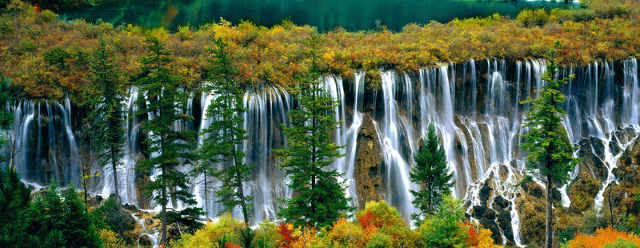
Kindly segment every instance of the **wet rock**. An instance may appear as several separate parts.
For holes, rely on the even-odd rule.
[[[152,246],[153,244],[153,240],[147,235],[141,235],[138,240],[138,244],[141,246]]]
[[[479,194],[480,196],[480,201],[482,205],[486,205],[487,202],[490,196],[492,190],[488,184],[488,183],[485,182],[480,190]]]
[[[365,203],[369,201],[379,200],[383,199],[382,195],[383,191],[382,187],[383,171],[382,172],[384,158],[373,123],[368,114],[365,114],[360,133],[358,137],[357,156],[355,163],[355,176],[356,190],[358,197],[358,204],[360,207],[364,207]]]

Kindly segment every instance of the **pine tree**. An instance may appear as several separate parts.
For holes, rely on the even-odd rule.
[[[21,182],[17,174],[12,168],[0,169],[0,247],[31,247],[28,232],[30,221],[29,207],[31,201],[29,188]]]
[[[546,179],[546,238],[545,247],[552,248],[553,237],[552,222],[553,217],[552,208],[552,192],[554,184],[565,184],[569,179],[569,173],[575,166],[577,159],[573,157],[572,153],[574,149],[568,139],[566,132],[563,128],[562,123],[562,118],[566,113],[562,108],[565,98],[560,89],[560,84],[567,84],[567,78],[557,79],[553,79],[553,74],[556,73],[558,67],[554,59],[555,50],[551,49],[547,58],[549,65],[543,79],[546,83],[543,87],[538,98],[534,99],[530,99],[524,102],[532,104],[530,109],[526,116],[524,127],[529,131],[523,135],[524,140],[522,144],[523,150],[527,152],[527,169],[532,173]],[[559,44],[560,43],[556,43],[556,48]]]
[[[330,166],[337,157],[344,156],[340,152],[341,147],[333,143],[332,133],[339,125],[331,113],[337,103],[321,86],[318,80],[320,76],[318,65],[318,44],[321,39],[317,36],[313,36],[306,41],[309,49],[308,57],[311,61],[311,66],[308,73],[301,78],[295,90],[295,97],[299,106],[290,111],[291,126],[283,129],[288,138],[288,147],[277,152],[284,161],[280,164],[291,181],[288,186],[293,190],[294,194],[291,199],[286,200],[287,206],[280,210],[280,215],[297,226],[330,226],[343,213],[349,210],[348,201],[344,193],[344,186],[337,179],[342,175]]]
[[[33,247],[100,247],[100,241],[94,222],[80,198],[73,188],[65,190],[61,196],[57,191],[56,186],[52,186],[44,192],[35,197],[33,204],[31,206],[29,232],[35,240]]]
[[[195,158],[192,149],[196,141],[196,132],[175,128],[174,124],[191,119],[191,117],[181,112],[186,104],[187,94],[185,89],[181,88],[180,77],[173,74],[169,67],[171,60],[169,53],[157,38],[149,37],[146,42],[148,54],[141,59],[143,73],[138,82],[141,91],[145,97],[140,99],[141,104],[147,104],[138,114],[148,116],[141,124],[141,130],[148,134],[145,140],[147,153],[152,155],[138,162],[137,168],[146,173],[154,172],[155,176],[147,184],[142,187],[148,195],[152,195],[154,201],[162,207],[160,215],[161,223],[161,244],[167,245],[167,226],[169,222],[167,215],[167,206],[171,199],[175,205],[178,200],[190,206],[196,203],[189,189],[189,184],[187,174],[178,169],[181,165],[192,162]],[[180,216],[192,219],[198,217],[201,211],[196,208],[188,208],[181,211]],[[183,213],[190,216],[182,216]]]
[[[453,176],[449,171],[447,165],[447,161],[444,149],[440,144],[440,140],[436,133],[434,125],[430,124],[428,128],[427,136],[423,139],[422,144],[414,158],[415,164],[410,171],[410,178],[412,182],[420,186],[420,190],[410,190],[414,197],[413,204],[420,212],[411,216],[419,225],[426,217],[435,213],[443,198],[451,193],[451,188],[455,183]]]
[[[123,127],[123,85],[119,77],[119,73],[115,67],[113,60],[113,53],[109,48],[105,41],[101,39],[99,47],[94,52],[90,68],[90,79],[96,95],[95,97],[90,97],[89,101],[93,107],[86,120],[89,124],[87,127],[93,149],[97,151],[97,157],[99,162],[103,165],[110,165],[113,173],[113,177],[116,200],[120,202],[119,186],[117,168],[123,155],[124,132]]]
[[[221,39],[216,39],[216,46],[212,51],[212,59],[210,63],[209,74],[206,80],[205,91],[216,95],[207,108],[207,117],[213,119],[210,125],[204,132],[205,138],[202,145],[201,153],[203,158],[200,164],[196,168],[195,172],[204,174],[206,183],[206,177],[209,173],[219,180],[222,184],[216,193],[220,202],[230,211],[239,206],[241,208],[245,224],[249,222],[252,211],[252,197],[244,194],[244,186],[250,179],[253,166],[242,163],[245,155],[241,148],[243,143],[247,138],[246,132],[243,128],[243,119],[241,115],[245,110],[242,102],[243,92],[234,79],[234,75],[238,72],[233,67],[227,44]],[[216,170],[216,164],[220,164],[221,168]]]

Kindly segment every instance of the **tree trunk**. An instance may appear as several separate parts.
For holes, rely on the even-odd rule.
[[[546,238],[545,247],[548,248],[552,248],[553,238],[552,222],[553,218],[552,207],[552,176],[547,174],[546,200]]]
[[[159,243],[163,246],[166,246],[167,226],[166,223],[167,222],[166,215],[166,204],[167,200],[166,185],[163,185],[162,192],[162,197],[164,200],[162,204],[161,216],[162,220],[161,227],[161,243]],[[165,173],[165,169],[163,165],[162,167],[162,177],[166,176]]]
[[[111,148],[111,161],[113,173],[114,187],[115,191],[115,195],[116,201],[120,204],[121,202],[119,192],[119,187],[117,171],[117,162],[116,150],[115,152],[113,145]]]

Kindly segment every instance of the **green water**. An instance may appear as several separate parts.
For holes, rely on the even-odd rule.
[[[223,18],[235,23],[245,19],[256,24],[269,26],[280,23],[286,18],[299,25],[307,24],[318,27],[321,32],[341,27],[351,31],[366,30],[382,26],[395,30],[399,30],[408,23],[426,24],[431,21],[446,22],[456,18],[483,16],[499,13],[503,15],[514,16],[523,8],[544,7],[566,7],[565,3],[557,3],[542,1],[507,1],[485,0],[104,0],[109,2],[96,6],[64,14],[68,19],[80,18],[90,21],[102,20],[116,24],[130,23],[150,27],[163,26],[173,30],[182,25],[198,26],[205,23],[215,22]]]

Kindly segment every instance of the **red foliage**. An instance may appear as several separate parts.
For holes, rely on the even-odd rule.
[[[363,215],[358,216],[358,219],[362,228],[364,229],[368,229],[371,226],[375,226],[375,221],[374,221],[377,217],[376,215],[370,212],[367,212]]]
[[[467,229],[467,233],[468,235],[466,239],[465,237],[465,240],[469,245],[473,247],[478,246],[479,242],[480,244],[478,237],[479,237],[478,233],[474,227],[471,225],[466,223],[462,225]]]
[[[41,9],[38,5],[37,2],[35,5],[34,3],[34,9],[36,13],[41,13]]]
[[[228,242],[225,243],[225,248],[241,248],[243,247],[239,245],[234,243]]]
[[[282,248],[291,248],[293,243],[296,241],[296,237],[292,235],[294,231],[292,227],[291,229],[287,223],[280,223],[279,227],[278,228],[278,233],[282,236],[282,240],[280,246]]]

